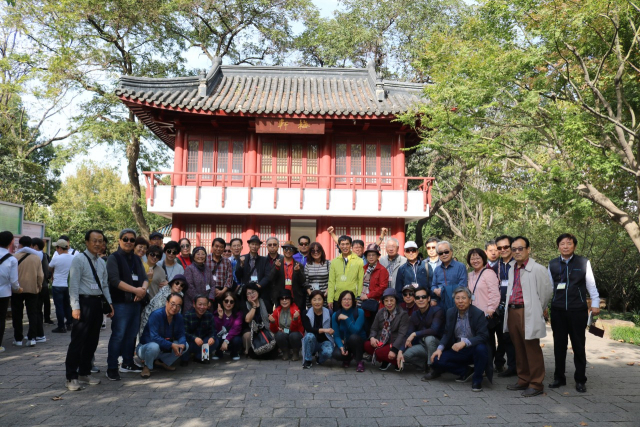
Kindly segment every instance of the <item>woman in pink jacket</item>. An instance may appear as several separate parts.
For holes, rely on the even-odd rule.
[[[469,289],[472,293],[472,305],[473,305],[484,311],[486,317],[491,320],[500,302],[500,291],[498,278],[493,270],[486,268],[487,262],[487,256],[483,249],[475,248],[470,250],[467,255],[467,263],[473,270],[468,275],[468,285]]]

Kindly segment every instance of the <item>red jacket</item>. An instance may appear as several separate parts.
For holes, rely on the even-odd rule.
[[[373,299],[379,302],[379,307],[382,308],[383,307],[382,298],[383,293],[389,286],[389,274],[387,269],[378,262],[371,275],[369,285],[369,292],[366,296],[370,299]],[[365,275],[368,268],[368,264],[364,264],[364,273]]]
[[[298,332],[304,335],[304,328],[302,322],[302,316],[305,315],[299,309],[296,304],[292,303],[290,307],[291,321],[290,332]],[[283,307],[279,306],[273,311],[272,315],[276,322],[270,322],[270,328],[271,332],[276,333],[278,332],[279,324],[279,317]],[[294,313],[297,311],[299,315],[297,319],[293,319]]]

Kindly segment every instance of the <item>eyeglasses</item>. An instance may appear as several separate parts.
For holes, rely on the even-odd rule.
[[[273,243],[271,244],[267,244],[268,247],[277,247],[278,245],[277,243]]]
[[[135,238],[133,238],[123,237],[121,240],[122,242],[127,243],[135,243]]]
[[[182,244],[184,245],[180,245],[180,248],[184,249],[185,248],[189,248],[192,246],[189,244]]]
[[[234,304],[235,302],[235,301],[231,299],[232,300],[224,300],[224,303],[229,304]]]
[[[511,248],[513,252],[520,252],[526,249],[525,247],[513,247]]]
[[[174,302],[170,302],[170,306],[173,308],[180,308],[183,306],[180,304],[175,304]]]
[[[415,299],[418,300],[425,300],[429,298],[429,296],[427,295],[422,295],[418,296],[415,296]]]
[[[97,239],[91,239],[90,242],[96,244],[100,244],[104,243],[104,240],[100,239],[99,240]]]
[[[257,295],[258,293],[257,291],[253,290],[249,290],[245,293],[249,296],[249,295],[253,296],[251,295]]]
[[[224,253],[231,253],[231,250],[230,249],[226,249],[225,248]]]
[[[161,256],[160,254],[156,253],[150,253],[149,252],[148,257],[160,258]]]
[[[496,246],[497,250],[501,251],[510,249],[510,246]]]
[[[447,250],[447,251],[438,252],[437,254],[440,256],[445,255],[451,254],[449,253],[451,252]]]
[[[176,255],[180,252],[176,250],[167,250],[166,253],[170,255]]]
[[[310,244],[308,243],[299,243],[299,246],[307,246]]]
[[[436,246],[427,246],[426,249],[429,250],[435,250],[436,248]]]
[[[417,252],[417,249],[413,248],[408,248],[410,249],[405,249],[405,253],[413,253]]]

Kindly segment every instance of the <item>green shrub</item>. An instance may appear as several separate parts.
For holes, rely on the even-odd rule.
[[[636,327],[614,327],[610,333],[611,339],[618,341],[619,340],[623,340],[624,342],[631,343],[636,345],[640,345],[640,328]]]

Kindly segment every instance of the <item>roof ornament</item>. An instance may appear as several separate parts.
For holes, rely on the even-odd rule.
[[[205,70],[201,70],[199,74],[199,78],[198,95],[201,99],[202,98],[206,97],[207,91],[207,85],[206,72]]]
[[[378,102],[383,102],[385,99],[385,94],[384,85],[382,77],[382,75],[379,71],[376,76],[376,95]]]

